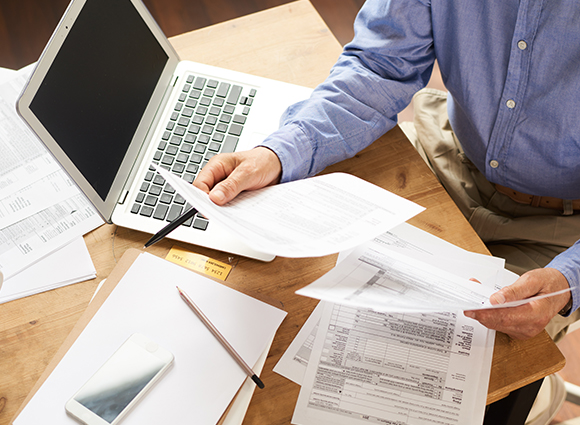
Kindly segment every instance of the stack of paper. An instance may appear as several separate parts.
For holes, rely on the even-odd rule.
[[[101,225],[103,221],[42,144],[17,115],[15,107],[17,99],[31,71],[31,66],[18,71],[1,70],[0,75],[0,169],[0,271],[4,275],[5,283],[0,295],[1,302],[93,277],[95,272],[86,248],[73,250],[71,246],[67,251],[49,259],[49,255],[77,240],[86,233]],[[18,274],[33,265],[35,269],[18,278]]]
[[[152,255],[140,254],[75,342],[15,421],[16,425],[47,423],[73,425],[77,422],[65,413],[64,404],[131,334],[138,332],[144,334],[174,354],[174,365],[124,420],[122,424],[216,424],[247,377],[238,364],[183,301],[176,288],[176,284],[187,293],[248,364],[255,365],[272,340],[286,313],[269,305],[240,293],[210,279]],[[110,276],[105,285],[110,284]]]
[[[404,223],[349,254],[342,254],[336,268],[323,278],[327,291],[342,294],[341,303],[323,302],[317,307],[274,370],[302,386],[292,423],[306,425],[369,423],[395,423],[399,425],[445,424],[481,424],[483,419],[495,333],[453,309],[437,312],[441,298],[433,297],[433,305],[414,287],[417,282],[425,284],[423,272],[449,277],[460,283],[472,277],[481,281],[481,295],[513,281],[517,276],[505,270],[503,260],[468,252]],[[377,305],[386,304],[383,310],[357,306],[355,300],[368,304],[373,299],[378,300]],[[414,310],[404,299],[405,295],[421,297]],[[335,290],[341,283],[354,282],[360,284],[351,286],[349,295],[345,288]],[[385,300],[392,296],[397,301],[390,305]],[[397,268],[403,257],[407,257],[402,268]],[[464,300],[458,298],[453,301],[463,306]],[[422,270],[412,270],[411,263]],[[424,294],[435,289],[427,287]]]

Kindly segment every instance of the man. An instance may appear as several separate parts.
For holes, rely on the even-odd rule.
[[[214,156],[193,184],[209,193],[215,204],[225,204],[240,192],[314,175],[331,164],[352,156],[396,125],[396,116],[427,83],[436,58],[449,94],[446,99],[433,92],[420,92],[415,99],[417,146],[467,218],[494,254],[505,257],[510,269],[524,273],[519,280],[492,296],[493,304],[571,288],[568,292],[514,308],[465,313],[488,327],[518,338],[529,338],[541,332],[550,322],[549,333],[555,338],[575,316],[580,300],[580,105],[577,99],[580,90],[580,3],[541,0],[367,0],[355,22],[355,38],[347,46],[325,82],[316,89],[310,99],[288,108],[280,129],[252,151]]]

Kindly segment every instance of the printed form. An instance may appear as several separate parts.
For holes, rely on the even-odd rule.
[[[385,313],[324,302],[319,328],[319,335],[315,339],[292,422],[300,425],[323,424],[364,424],[418,425],[438,423],[447,425],[481,423],[484,413],[493,345],[494,332],[477,325],[459,313],[448,312],[432,313]]]
[[[379,312],[366,308],[341,305],[322,301],[315,309],[274,370],[302,386],[292,423],[303,425],[317,424],[370,423],[408,425],[432,423],[449,424],[480,424],[483,419],[495,334],[478,323],[466,317],[460,312]],[[503,260],[466,251],[407,224],[402,224],[372,241],[368,245],[378,245],[440,267],[462,278],[476,277],[486,286],[496,289],[513,281],[517,276],[505,270]],[[339,262],[349,254],[341,253]]]
[[[104,223],[87,199],[83,196],[42,144],[20,118],[16,112],[15,105],[20,92],[26,83],[32,67],[26,67],[21,70],[8,73],[0,87],[0,269],[6,280],[60,248]]]
[[[327,255],[351,248],[368,241],[423,211],[423,207],[354,176],[343,173],[332,173],[244,192],[224,206],[218,206],[212,202],[207,194],[164,169],[152,164],[173,188],[205,216],[223,225],[249,246],[259,251],[285,257],[313,257]]]

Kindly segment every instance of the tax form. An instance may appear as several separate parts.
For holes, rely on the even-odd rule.
[[[393,313],[379,313],[363,308],[347,307],[323,301],[315,309],[273,370],[303,387],[292,422],[297,424],[354,423],[395,423],[399,425],[431,423],[454,424],[481,424],[487,391],[495,334],[477,322],[465,317],[461,312]],[[408,224],[402,224],[377,238],[372,243],[443,268],[463,278],[475,277],[484,285],[495,290],[516,280],[518,276],[505,270],[503,259],[469,252],[433,236]],[[349,253],[340,253],[339,262],[347,257]]]
[[[15,107],[16,101],[31,71],[31,66],[21,70],[3,74],[4,80],[0,85],[0,270],[6,280],[60,248],[104,223],[92,206],[79,191],[42,144],[17,115]]]
[[[246,244],[258,251],[285,257],[313,257],[327,255],[351,248],[369,240],[423,211],[423,207],[356,177],[345,173],[333,173],[285,183],[242,193],[224,206],[218,206],[211,202],[207,194],[166,170],[153,164],[156,169],[173,188],[206,217],[220,223]]]
[[[303,425],[335,425],[372,424],[417,425],[430,424],[453,425],[482,424],[495,334],[458,313],[449,312],[417,313],[385,313],[324,302],[317,337],[314,342],[294,414],[292,423]]]

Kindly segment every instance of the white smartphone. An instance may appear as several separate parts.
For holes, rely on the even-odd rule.
[[[117,425],[127,413],[160,378],[173,362],[173,355],[148,338],[141,334],[133,334],[123,344],[97,371],[65,405],[66,412],[85,425]]]

